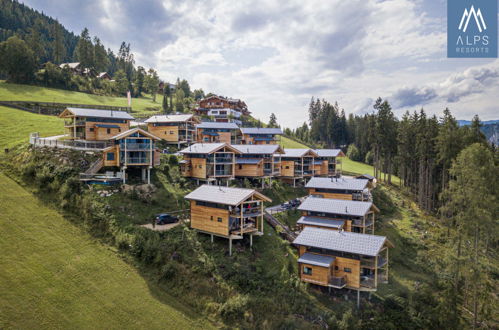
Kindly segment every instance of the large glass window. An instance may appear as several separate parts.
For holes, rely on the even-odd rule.
[[[308,275],[312,275],[312,268],[307,266],[304,266],[303,269],[303,274]]]

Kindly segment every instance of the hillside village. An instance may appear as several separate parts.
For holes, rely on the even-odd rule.
[[[272,200],[260,192],[276,179],[294,187],[301,185],[307,189],[308,195],[292,206],[303,214],[297,222],[298,228],[291,243],[297,248],[299,276],[302,281],[336,290],[353,290],[358,293],[375,291],[380,284],[388,285],[388,249],[393,246],[388,237],[375,235],[375,214],[380,211],[372,202],[371,190],[376,188],[376,178],[366,174],[358,177],[342,176],[341,159],[345,154],[339,149],[290,149],[279,146],[279,138],[283,133],[280,128],[240,127],[239,115],[249,113],[244,101],[229,101],[220,97],[209,97],[199,101],[200,106],[194,109],[194,114],[155,115],[138,123],[128,112],[101,109],[67,108],[58,115],[64,119],[65,136],[39,137],[37,133],[31,134],[30,143],[36,148],[63,148],[96,153],[98,157],[79,178],[86,185],[117,186],[131,182],[151,184],[151,171],[161,165],[161,156],[160,143],[176,150],[181,175],[195,182],[198,188],[186,195],[185,199],[190,202],[189,227],[212,238],[219,237],[229,240],[229,255],[232,255],[232,241],[249,237],[250,248],[254,238],[264,235],[264,221],[268,218],[278,222],[263,206],[272,206]],[[252,189],[238,187],[244,179],[251,183]],[[205,111],[199,109],[209,109],[207,115],[196,115]],[[209,115],[213,121],[201,121]]]

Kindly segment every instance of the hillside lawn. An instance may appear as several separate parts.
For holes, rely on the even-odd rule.
[[[19,84],[7,83],[4,81],[0,81],[0,101],[30,101],[49,102],[100,105],[119,106],[128,107],[127,97],[120,97],[102,96],[78,92],[59,89],[36,86]],[[145,113],[149,112],[154,113],[161,110],[162,106],[162,95],[157,94],[155,103],[150,95],[145,95],[139,98],[132,98],[132,111],[139,113]]]
[[[0,329],[11,328],[23,329],[32,328],[90,328],[112,329],[129,328],[167,328],[176,329],[201,328],[211,328],[211,325],[194,314],[162,290],[152,285],[143,278],[134,267],[123,261],[115,251],[95,241],[85,232],[69,222],[54,210],[49,208],[15,182],[0,173],[0,249],[3,253],[0,262]]]

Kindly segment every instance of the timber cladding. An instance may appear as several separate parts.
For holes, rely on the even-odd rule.
[[[323,192],[318,192],[314,189],[316,188],[308,188],[309,194],[312,195],[319,195],[323,197],[323,198],[332,199],[349,200],[353,200],[352,194],[348,194]]]
[[[330,276],[330,268],[326,267],[322,267],[314,265],[310,265],[305,263],[299,263],[300,274],[300,278],[304,281],[312,283],[326,286],[329,284]],[[305,274],[305,269],[307,268],[311,270],[311,274]]]
[[[119,126],[119,128],[115,128],[97,127],[101,123],[95,122],[85,122],[85,139],[90,141],[103,140],[108,140],[114,136],[129,129],[129,123],[112,123],[113,126]],[[101,124],[106,124],[105,122]]]
[[[360,260],[351,259],[340,257],[335,257],[335,261],[333,271],[334,277],[339,277],[346,276],[346,280],[347,286],[355,288],[360,288]]]
[[[258,164],[240,164],[235,166],[235,176],[248,177],[262,177],[264,174],[264,170],[262,164],[262,163]]]
[[[103,162],[104,166],[119,166],[119,146],[117,145],[104,150],[103,155]]]
[[[207,172],[206,159],[202,158],[191,158],[191,173],[192,177],[196,178],[205,179],[207,176]]]
[[[227,236],[229,235],[229,211],[227,210],[216,208],[212,208],[204,206],[200,206],[196,204],[196,201],[190,201],[191,207],[191,228],[192,228],[216,234]]]
[[[282,160],[281,163],[281,176],[288,177],[294,177],[294,161],[290,161]]]
[[[158,137],[166,141],[171,142],[178,142],[179,130],[178,126],[155,126],[150,123],[148,125],[148,131]]]

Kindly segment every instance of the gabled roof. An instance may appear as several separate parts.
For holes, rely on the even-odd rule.
[[[58,66],[61,68],[65,68],[63,67],[67,66],[72,69],[73,69],[79,66],[80,64],[80,62],[75,62],[71,63],[62,63]]]
[[[387,240],[385,236],[372,235],[341,231],[331,230],[319,228],[305,227],[303,230],[294,241],[293,244],[298,245],[318,248],[355,254],[369,256],[377,256]]]
[[[314,150],[319,156],[320,157],[344,157],[345,155],[342,151],[341,149],[314,149]]]
[[[97,77],[100,78],[104,77],[105,76],[109,76],[110,78],[110,75],[106,72],[100,72]]]
[[[191,114],[179,114],[177,115],[155,115],[151,117],[144,121],[146,123],[158,123],[177,122],[185,122],[191,119],[195,115]]]
[[[297,224],[305,225],[320,226],[324,227],[340,229],[344,226],[345,220],[338,220],[328,219],[317,217],[307,216],[303,216],[298,220]]]
[[[303,263],[316,266],[329,268],[335,260],[335,258],[330,256],[313,254],[311,253],[305,253],[298,259],[298,263]]]
[[[184,197],[188,200],[202,201],[234,206],[235,206],[246,200],[252,196],[254,196],[267,202],[271,202],[272,200],[264,195],[253,189],[237,188],[220,186],[208,185],[202,185]]]
[[[241,131],[243,134],[267,134],[282,135],[283,133],[281,129],[282,128],[265,128],[247,127],[243,127],[242,126]]]
[[[197,125],[196,124],[196,128],[205,128],[224,129],[239,129],[238,125],[234,123],[222,122],[203,122]]]
[[[366,215],[370,210],[379,211],[373,203],[371,202],[354,201],[346,200],[330,199],[308,196],[302,203],[298,208],[298,210],[303,211],[317,212],[342,215],[361,216]]]
[[[280,146],[276,144],[262,145],[256,145],[236,144],[238,145],[233,145],[231,146],[238,150],[243,154],[269,154],[280,153],[280,154],[284,153],[284,151]]]
[[[238,150],[234,148],[230,145],[226,143],[197,143],[187,147],[180,151],[181,154],[210,154],[219,150],[225,147],[234,152],[237,154],[241,154]]]
[[[111,139],[116,140],[118,140],[129,136],[137,132],[140,134],[155,140],[160,140],[162,139],[140,128],[132,128],[134,129],[130,129],[117,135],[112,137]]]
[[[308,188],[315,188],[324,189],[341,190],[362,191],[369,185],[369,181],[365,179],[356,179],[340,177],[341,178],[312,177],[307,183],[305,187]]]
[[[94,109],[78,108],[74,108],[70,107],[65,109],[58,117],[67,117],[69,114],[80,117],[87,117],[106,118],[110,118],[130,120],[135,119],[129,113],[122,111],[106,110]]]
[[[375,178],[375,177],[371,175],[367,174],[364,174],[356,176],[356,178],[364,178],[370,180],[376,179]]]
[[[316,152],[312,149],[294,149],[286,148],[285,150],[284,148],[285,154],[282,155],[283,158],[291,158],[302,157],[310,153],[312,155],[315,157],[317,157],[318,156]]]

